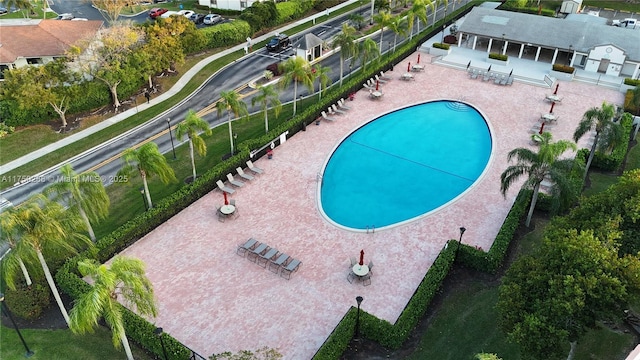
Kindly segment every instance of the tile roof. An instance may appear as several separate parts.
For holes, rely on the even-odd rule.
[[[28,58],[46,56],[59,56],[64,55],[65,51],[75,42],[98,31],[104,22],[98,20],[80,21],[41,20],[29,22],[21,25],[14,25],[15,23],[0,25],[0,63],[11,63],[15,62],[17,58],[22,57]]]

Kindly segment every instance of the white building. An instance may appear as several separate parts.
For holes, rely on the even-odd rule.
[[[262,1],[264,0],[198,0],[199,5],[206,6],[213,9],[214,8],[230,10],[236,10],[241,11],[251,6],[253,3]]]

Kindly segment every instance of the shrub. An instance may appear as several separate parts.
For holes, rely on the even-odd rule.
[[[31,286],[27,287],[24,283],[16,287],[16,290],[12,290],[6,287],[5,300],[6,304],[10,311],[21,318],[28,320],[33,320],[37,319],[42,315],[43,311],[50,304],[50,290],[43,277],[36,278],[31,274],[33,282]]]
[[[286,22],[297,18],[299,8],[296,2],[281,2],[276,4],[276,8],[278,12],[277,24],[281,24]]]
[[[247,22],[240,20],[221,24],[202,29],[206,38],[208,39],[208,48],[215,48],[238,44],[246,41],[246,38],[252,35],[251,28]]]
[[[508,59],[508,55],[505,55],[497,53],[489,53],[488,58],[491,59],[503,61],[507,61]]]
[[[627,141],[630,137],[633,126],[633,119],[631,114],[625,112],[620,121],[621,125],[623,128],[623,142],[610,153],[605,153],[598,151],[595,153],[591,167],[594,167],[606,171],[615,171],[620,168],[628,149],[629,142]]]
[[[639,86],[640,84],[640,79],[625,78],[624,80],[624,84],[632,86]]]
[[[450,45],[445,43],[433,43],[433,48],[441,49],[445,50],[449,50],[450,49]]]
[[[628,90],[626,94],[625,93],[624,107],[624,111],[625,111],[632,114],[639,115],[640,115],[640,106],[635,106],[637,105],[633,104],[633,99],[634,91],[640,91],[640,88],[636,88],[635,90]]]
[[[553,64],[553,65],[552,69],[555,71],[572,74],[575,72],[575,68],[571,67],[571,66],[560,64]]]
[[[2,138],[6,136],[7,135],[11,134],[15,131],[15,127],[7,125],[3,122],[0,122],[0,138]]]

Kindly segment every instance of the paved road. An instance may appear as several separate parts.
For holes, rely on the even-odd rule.
[[[261,76],[268,65],[293,55],[293,50],[299,43],[306,33],[311,32],[328,42],[340,31],[343,22],[347,21],[348,13],[297,35],[291,37],[293,46],[280,54],[272,54],[263,49],[257,50],[249,56],[230,64],[207,80],[197,91],[171,109],[151,119],[144,124],[90,150],[70,160],[75,171],[79,173],[89,170],[95,170],[101,177],[107,186],[111,183],[122,164],[121,160],[116,158],[122,151],[135,145],[153,138],[163,153],[171,152],[172,147],[167,128],[167,118],[174,125],[185,118],[186,113],[190,110],[200,111],[218,100],[220,92],[235,89]],[[40,174],[41,176],[13,187],[3,192],[1,196],[18,205],[32,195],[40,192],[59,176],[59,168],[52,168]],[[339,53],[321,60],[321,65],[334,69],[331,75],[333,85],[339,81]],[[213,127],[226,122],[226,113],[219,119],[214,111],[202,117]],[[384,35],[382,44],[385,53],[393,43],[394,34],[387,30]],[[293,85],[280,93],[280,100],[284,103],[293,100]],[[251,108],[251,96],[244,98],[251,112],[259,111],[258,107]],[[298,86],[298,95],[308,96],[308,89]],[[360,66],[360,62],[354,59],[352,68],[355,72]],[[440,7],[436,18],[441,18],[444,12]],[[369,9],[362,8],[366,18]],[[349,67],[349,61],[345,65],[345,75]],[[372,38],[378,43],[379,35]],[[173,138],[176,147],[180,144]]]

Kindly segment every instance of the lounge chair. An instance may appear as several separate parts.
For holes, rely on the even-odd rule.
[[[286,267],[283,267],[280,276],[289,280],[292,273],[297,271],[302,263],[298,260],[296,259],[292,259]]]
[[[220,180],[219,180],[216,182],[218,189],[229,194],[233,194],[235,191],[235,190],[229,187],[225,186],[223,182]]]
[[[254,178],[254,176],[247,174],[244,171],[241,167],[237,167],[236,170],[239,176],[243,178],[244,179],[249,180],[253,180]]]
[[[328,116],[325,111],[322,111],[321,114],[323,119],[330,121],[336,121],[336,119]]]
[[[385,74],[382,70],[380,73],[380,78],[388,81],[393,79],[392,78],[392,77],[385,75]]]
[[[237,187],[241,187],[245,185],[244,184],[242,181],[236,180],[234,179],[232,174],[230,173],[226,175],[229,182],[230,183],[235,186]]]
[[[339,115],[344,115],[345,113],[345,111],[338,109],[337,105],[335,104],[334,103],[331,107],[331,108],[333,111],[335,113]]]
[[[256,239],[250,238],[243,244],[238,246],[236,253],[239,255],[244,257],[248,251],[252,250],[258,243]]]
[[[265,171],[263,169],[259,168],[253,164],[251,160],[248,160],[246,163],[250,171],[251,170],[253,173],[257,174],[261,174]]]
[[[350,110],[352,108],[346,105],[345,106],[345,101],[342,97],[338,102],[338,106],[342,109],[346,110]]]
[[[381,84],[386,84],[387,82],[386,80],[382,79],[379,75],[375,75],[375,77],[376,81],[377,81]]]
[[[284,253],[283,253],[279,255],[277,259],[273,260],[269,263],[269,270],[277,274],[283,266],[285,264],[286,264],[289,259],[288,255]]]

